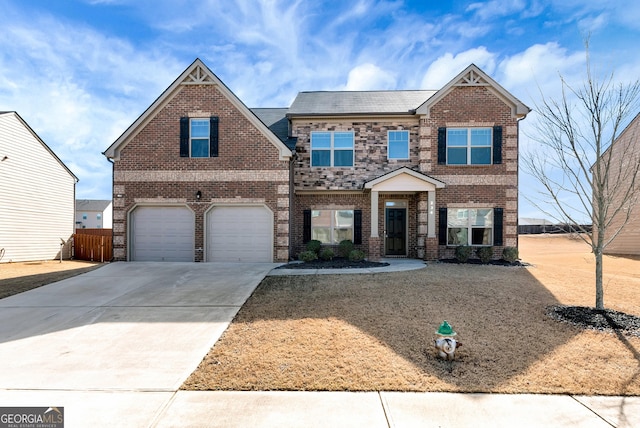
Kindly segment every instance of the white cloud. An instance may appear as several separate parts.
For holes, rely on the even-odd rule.
[[[526,10],[527,5],[524,0],[493,0],[486,2],[479,2],[470,4],[466,10],[469,12],[474,12],[480,18],[485,20],[498,18]]]
[[[422,80],[421,88],[426,89],[438,89],[448,83],[454,77],[472,63],[476,65],[488,74],[493,74],[495,67],[496,55],[490,52],[484,47],[479,47],[462,52],[454,56],[452,53],[446,53],[431,64],[427,70]]]
[[[517,54],[507,58],[501,62],[499,66],[500,82],[505,88],[525,94],[534,99],[538,97],[541,90],[545,93],[551,93],[557,90],[560,82],[559,75],[561,75],[570,83],[577,82],[584,71],[585,52],[571,52],[554,42],[545,44],[536,44]]]
[[[76,195],[80,198],[104,198],[111,194],[111,168],[102,153],[126,128],[176,77],[181,67],[161,53],[152,51],[140,52],[123,40],[104,36],[82,25],[67,23],[37,14],[26,16],[11,11],[0,20],[4,35],[0,43],[0,110],[16,110],[34,130],[79,179]]]
[[[396,87],[396,80],[392,73],[386,71],[375,65],[370,63],[366,63],[353,68],[348,75],[348,80],[344,90],[352,91],[373,90],[381,90],[392,89]]]

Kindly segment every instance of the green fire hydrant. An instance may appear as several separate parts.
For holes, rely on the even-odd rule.
[[[453,329],[449,323],[445,319],[436,332],[435,347],[438,351],[438,356],[446,360],[453,360],[455,357],[455,350],[463,344],[452,338],[458,334]]]

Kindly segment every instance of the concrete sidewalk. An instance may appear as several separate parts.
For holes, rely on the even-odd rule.
[[[301,392],[279,391],[265,392],[123,391],[65,390],[15,390],[0,390],[0,406],[64,406],[66,427],[222,427],[226,428],[243,427],[285,428],[290,427],[454,427],[511,427],[603,427],[640,427],[640,397],[600,397],[533,395],[376,392]]]
[[[361,270],[320,270],[312,272],[272,268],[276,265],[237,265],[230,267],[212,264],[116,263],[86,274],[0,300],[0,407],[65,407],[65,427],[412,427],[576,427],[640,427],[640,397],[583,397],[575,396],[377,392],[300,392],[282,391],[260,392],[210,392],[178,391],[181,385],[224,331],[237,311],[265,275],[344,274],[387,272],[425,268],[420,260],[388,259],[389,267]]]

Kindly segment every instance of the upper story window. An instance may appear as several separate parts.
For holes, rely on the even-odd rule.
[[[85,213],[82,214],[82,219],[85,220],[87,219],[87,214]]]
[[[396,130],[392,131],[388,131],[388,159],[409,159],[409,131],[399,130],[401,131]]]
[[[491,165],[491,153],[492,141],[490,128],[447,128],[447,163],[450,165]]]
[[[492,128],[487,127],[469,128],[438,128],[438,164],[443,165],[481,165],[502,164],[502,126],[495,126]]]
[[[320,132],[311,132],[311,166],[316,167],[352,167],[354,164],[354,132],[350,131],[324,131]]]
[[[190,157],[209,157],[209,146],[210,128],[208,119],[191,119],[190,124]]]
[[[98,220],[100,220],[102,217],[100,213],[97,213],[96,218]]]
[[[218,117],[213,116],[209,118],[192,118],[184,117],[180,119],[180,156],[197,158],[208,157],[218,157]]]

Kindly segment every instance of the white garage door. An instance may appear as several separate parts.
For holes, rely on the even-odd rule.
[[[273,215],[268,209],[262,206],[239,207],[233,206],[213,207],[207,214],[207,261],[248,262],[272,262],[273,234]]]
[[[137,207],[131,217],[131,261],[156,261],[189,262],[194,262],[194,242],[195,224],[193,212],[186,207]]]

